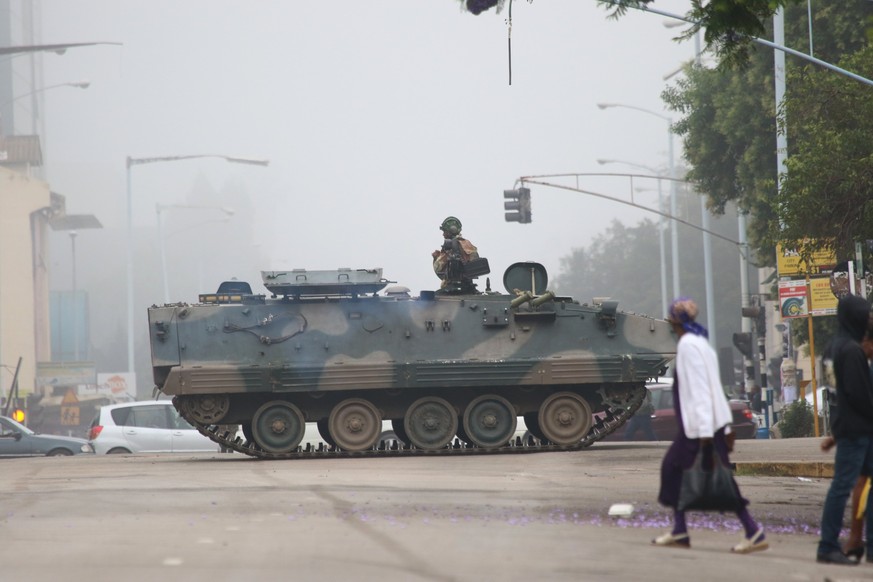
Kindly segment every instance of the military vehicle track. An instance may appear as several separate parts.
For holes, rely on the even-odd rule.
[[[174,405],[181,415],[202,434],[217,443],[223,448],[261,459],[347,458],[352,457],[358,458],[435,455],[505,454],[565,451],[573,451],[585,448],[609,435],[624,424],[642,404],[646,392],[644,386],[640,385],[637,389],[629,392],[625,401],[609,407],[606,411],[599,413],[594,425],[586,437],[576,445],[558,445],[542,442],[530,436],[525,443],[520,436],[503,447],[493,448],[482,448],[463,442],[456,438],[451,444],[442,449],[434,450],[425,450],[395,442],[390,444],[382,440],[377,447],[363,451],[344,451],[321,442],[316,448],[307,443],[306,447],[298,447],[296,451],[285,453],[274,453],[263,450],[256,443],[247,441],[215,425],[204,425],[197,422],[190,416],[185,406],[179,406],[178,397],[173,398]]]

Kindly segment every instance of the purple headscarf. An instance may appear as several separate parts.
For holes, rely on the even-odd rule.
[[[705,327],[695,321],[699,311],[696,302],[688,297],[680,297],[673,300],[668,311],[668,320],[679,323],[686,332],[701,336],[708,338],[708,332]]]

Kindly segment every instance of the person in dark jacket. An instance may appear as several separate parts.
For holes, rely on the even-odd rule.
[[[848,497],[861,474],[871,475],[873,470],[873,385],[866,356],[860,343],[866,333],[871,305],[861,297],[849,295],[839,300],[837,311],[839,330],[829,350],[830,369],[825,372],[833,376],[830,384],[836,388],[836,406],[832,409],[831,429],[836,445],[834,476],[825,499],[821,524],[821,536],[817,552],[817,562],[850,565],[858,564],[842,552],[838,539],[843,523],[843,517]],[[873,531],[873,513],[868,509],[865,516],[867,532]],[[867,560],[872,562],[873,537],[868,535]]]

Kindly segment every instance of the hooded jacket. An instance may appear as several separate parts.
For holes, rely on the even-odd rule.
[[[866,332],[870,315],[870,304],[864,299],[857,296],[847,296],[839,301],[837,312],[839,330],[830,349],[836,390],[836,406],[832,411],[831,429],[835,438],[854,438],[865,435],[873,435],[873,383],[868,362],[859,342],[863,339]]]

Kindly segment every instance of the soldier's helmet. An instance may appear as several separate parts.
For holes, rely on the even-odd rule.
[[[460,234],[462,226],[461,221],[457,218],[453,216],[449,216],[441,223],[440,228],[441,230],[450,234],[453,236],[456,236]]]

